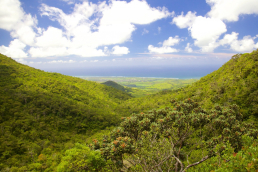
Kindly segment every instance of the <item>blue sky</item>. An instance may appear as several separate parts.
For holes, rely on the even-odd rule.
[[[231,58],[233,54],[250,52],[258,48],[258,32],[257,28],[258,20],[258,0],[154,0],[143,0],[121,1],[113,0],[107,1],[73,0],[0,0],[0,52],[20,62],[30,66],[49,71],[69,71],[90,68],[96,70],[135,67],[160,67],[201,67],[214,66],[218,68]]]

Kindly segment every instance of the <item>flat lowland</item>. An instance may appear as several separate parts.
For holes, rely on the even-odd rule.
[[[169,90],[173,90],[181,88],[191,84],[194,82],[198,81],[200,79],[185,79],[169,78],[139,77],[95,77],[81,76],[79,77],[86,80],[95,81],[99,83],[103,83],[107,81],[113,81],[125,87],[126,88],[126,92],[130,93],[132,96],[137,97],[142,97],[150,94],[154,94],[160,91]]]

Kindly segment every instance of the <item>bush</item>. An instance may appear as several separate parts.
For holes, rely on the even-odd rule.
[[[98,170],[105,166],[105,161],[101,156],[100,151],[96,150],[98,151],[89,150],[91,149],[85,145],[77,143],[76,143],[74,148],[67,150],[62,158],[61,162],[57,167],[57,171],[60,172],[67,172],[86,171],[100,171]]]
[[[124,164],[124,158],[132,164],[132,169],[137,168],[138,171],[151,171],[164,170],[185,171],[191,167],[195,166],[223,152],[227,147],[227,143],[231,145],[232,149],[236,152],[242,149],[243,143],[242,136],[245,134],[250,136],[257,137],[258,131],[252,128],[251,124],[242,122],[242,116],[237,105],[232,105],[228,107],[223,107],[216,104],[211,112],[203,109],[195,102],[187,98],[184,102],[177,102],[171,99],[172,107],[166,107],[165,109],[148,111],[148,113],[133,114],[131,117],[123,118],[123,121],[118,128],[114,129],[109,136],[104,136],[102,142],[96,140],[89,146],[95,150],[100,150],[103,157],[107,160],[112,160],[117,167],[122,168]]]

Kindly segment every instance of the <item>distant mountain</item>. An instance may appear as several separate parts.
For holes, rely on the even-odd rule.
[[[128,115],[135,112],[145,111],[149,109],[162,107],[170,105],[169,101],[171,98],[175,98],[179,100],[182,100],[186,98],[191,98],[199,102],[203,107],[208,109],[212,107],[213,104],[217,103],[222,105],[237,104],[241,107],[241,110],[245,118],[252,116],[258,117],[258,50],[256,50],[251,53],[239,54],[234,55],[231,60],[230,60],[217,70],[208,75],[203,77],[198,81],[190,85],[180,89],[172,91],[166,91],[160,92],[154,95],[147,96],[142,98],[132,99],[126,101],[121,105],[120,109],[124,109],[124,114]]]
[[[107,86],[113,87],[114,88],[125,92],[126,91],[125,87],[124,87],[121,85],[113,81],[107,81],[103,83],[101,83]]]
[[[120,120],[118,105],[123,101],[132,98],[127,93],[98,83],[56,73],[45,72],[16,62],[15,60],[0,54],[0,170],[14,164],[20,165],[34,161],[41,152],[48,148],[54,151],[64,149],[64,143],[73,142],[85,142],[86,137],[107,127],[116,125]]]

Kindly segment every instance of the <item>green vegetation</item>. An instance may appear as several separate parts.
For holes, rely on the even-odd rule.
[[[121,85],[113,81],[107,81],[103,83],[101,83],[107,86],[113,87],[114,88],[125,92],[129,92],[131,90],[127,89]]]
[[[134,114],[130,117],[125,118],[118,128],[114,129],[109,136],[104,136],[102,142],[95,140],[91,147],[95,150],[100,150],[103,157],[107,160],[112,160],[116,166],[122,168],[124,158],[135,166],[131,168],[137,171],[184,171],[217,155],[222,153],[226,148],[231,149],[237,152],[242,149],[243,143],[242,136],[249,136],[257,138],[258,134],[258,130],[251,128],[251,124],[242,122],[242,116],[237,105],[226,107],[215,105],[214,109],[210,111],[205,111],[195,102],[190,99],[188,99],[183,102],[170,101],[175,105],[159,110],[153,110],[146,113]],[[246,162],[250,163],[250,159]]]
[[[85,143],[87,137],[108,127],[116,125],[120,120],[120,115],[116,110],[119,104],[123,101],[132,98],[126,93],[115,89],[95,82],[87,81],[78,78],[61,75],[62,74],[44,72],[18,63],[4,55],[0,55],[0,151],[0,171],[13,167],[30,170],[29,164],[34,163],[40,163],[42,170],[52,170],[52,166],[56,166],[59,162],[59,158],[66,149],[73,147],[75,142]],[[38,156],[41,155],[47,157],[47,163],[43,165],[38,160]]]
[[[195,162],[202,162],[197,165],[193,165],[186,171],[255,171],[257,167],[258,142],[257,138],[258,110],[258,50],[251,53],[238,54],[216,71],[191,84],[187,81],[173,80],[181,82],[173,84],[168,80],[152,81],[152,84],[132,82],[136,88],[127,87],[116,81],[119,85],[113,82],[106,83],[107,85],[55,73],[49,73],[20,64],[5,56],[0,54],[0,171],[111,171],[127,170],[140,171],[147,169],[154,171],[159,167],[166,170],[170,168],[182,171]],[[170,106],[170,99],[175,99],[179,104]],[[182,131],[187,134],[183,138]],[[109,86],[120,88],[121,90],[116,89]],[[94,138],[93,145],[87,145],[91,143]],[[184,87],[184,82],[189,85]],[[139,97],[149,93],[150,95]],[[141,87],[142,91],[137,87]],[[125,117],[122,121],[121,117]]]
[[[191,84],[199,79],[180,79],[162,78],[158,78],[138,77],[80,77],[84,79],[95,81],[100,83],[104,82],[103,84],[114,87],[115,88],[126,92],[130,94],[134,97],[143,97],[147,95],[158,93],[159,91],[170,90],[176,90]]]
[[[258,50],[251,53],[240,54],[234,55],[230,61],[229,61],[216,71],[213,72],[202,78],[198,81],[190,85],[180,89],[176,90],[169,90],[160,92],[156,94],[144,97],[132,99],[126,101],[121,105],[120,109],[124,109],[123,114],[128,116],[133,113],[138,113],[143,111],[147,111],[154,108],[163,108],[169,105],[168,101],[172,98],[179,100],[183,100],[187,98],[190,98],[200,103],[201,106],[206,109],[211,109],[213,105],[217,103],[221,105],[226,105],[237,104],[240,108],[243,115],[245,119],[249,119],[257,121],[258,115],[258,70]]]

